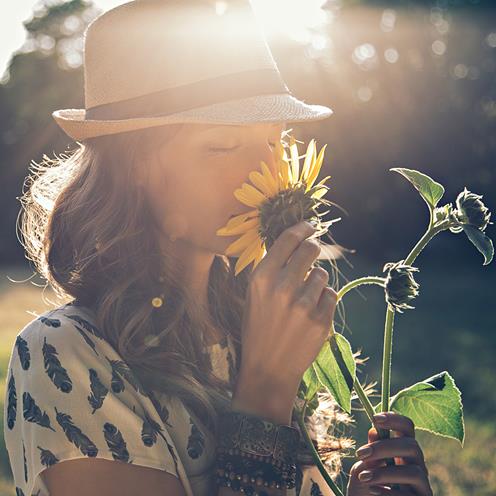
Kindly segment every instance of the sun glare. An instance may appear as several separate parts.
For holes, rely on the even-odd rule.
[[[267,36],[283,36],[288,37],[302,43],[313,43],[313,36],[314,32],[330,21],[330,14],[321,8],[326,2],[326,0],[305,0],[304,2],[300,0],[250,0],[253,8]],[[216,4],[216,12],[221,15],[227,8],[227,1],[218,1]],[[322,43],[320,37],[318,43]]]

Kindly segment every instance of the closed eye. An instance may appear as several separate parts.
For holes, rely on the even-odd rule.
[[[235,150],[235,149],[239,147],[240,146],[235,146],[230,148],[210,147],[209,150],[210,151],[214,153],[224,153]],[[275,148],[275,143],[269,142],[268,143],[271,148]]]

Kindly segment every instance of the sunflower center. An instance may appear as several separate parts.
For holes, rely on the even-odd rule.
[[[316,220],[318,217],[317,208],[320,202],[316,199],[311,197],[310,192],[305,193],[306,185],[304,182],[298,182],[289,189],[281,190],[275,195],[263,202],[260,207],[260,237],[265,243],[267,250],[269,249],[280,234],[287,228],[304,220]]]

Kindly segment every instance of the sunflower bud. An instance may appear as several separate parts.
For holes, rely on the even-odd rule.
[[[434,208],[434,222],[437,224],[452,218],[453,214],[453,207],[451,203],[450,203],[443,206]]]
[[[470,224],[481,231],[485,230],[488,224],[494,224],[489,221],[491,214],[488,209],[480,199],[481,199],[483,195],[478,195],[467,190],[467,188],[465,188],[458,196],[456,200],[457,210],[455,214],[459,223],[464,224]]]
[[[383,272],[388,271],[385,283],[385,293],[386,301],[396,310],[403,314],[402,309],[415,309],[407,303],[418,295],[419,284],[413,279],[412,272],[420,270],[418,268],[403,264],[404,260],[395,263],[391,262],[384,264]]]

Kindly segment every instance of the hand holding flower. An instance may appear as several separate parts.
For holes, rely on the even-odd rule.
[[[375,422],[382,427],[393,430],[395,437],[384,440],[380,439],[377,430],[373,427],[368,430],[368,444],[361,447],[357,450],[357,456],[361,459],[351,467],[347,490],[347,496],[383,495],[398,496],[432,496],[433,494],[430,484],[422,450],[415,438],[415,430],[413,421],[408,417],[392,412],[386,412],[384,421],[379,421],[380,414],[374,417]],[[393,457],[397,466],[388,466],[384,460]],[[400,489],[391,489],[391,484],[400,484]]]

